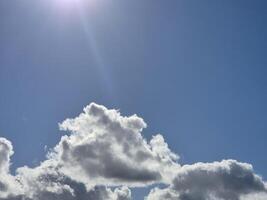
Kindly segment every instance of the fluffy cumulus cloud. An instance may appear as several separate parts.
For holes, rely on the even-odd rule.
[[[108,185],[119,185],[124,184],[132,186],[142,186],[151,183],[162,181],[168,182],[172,176],[173,169],[181,167],[175,162],[178,156],[170,151],[162,136],[158,135],[154,136],[149,143],[141,136],[141,132],[146,125],[142,118],[135,115],[128,117],[124,117],[116,110],[109,110],[103,106],[101,106],[93,103],[84,108],[84,112],[74,119],[67,119],[59,125],[62,130],[70,131],[71,136],[64,136],[56,147],[54,153],[50,154],[52,158],[58,160],[59,164],[63,166],[62,171],[80,181],[90,184],[90,182],[100,184],[104,182]]]
[[[59,124],[60,129],[67,132],[55,147],[48,152],[47,159],[38,166],[33,168],[25,166],[17,169],[15,175],[9,174],[10,158],[13,153],[12,143],[4,138],[0,138],[0,200],[127,200],[132,199],[130,187],[144,187],[154,184],[164,184],[165,188],[153,188],[145,199],[150,200],[253,200],[266,200],[266,186],[261,177],[255,174],[251,165],[232,160],[210,163],[200,163],[182,166],[178,164],[179,156],[170,150],[162,135],[156,135],[148,142],[142,135],[142,130],[147,126],[143,119],[135,115],[127,117],[122,116],[118,110],[109,109],[91,102],[90,106],[86,106],[81,114],[75,118],[67,119]]]
[[[191,165],[184,165],[178,171],[170,187],[163,189],[156,188],[152,190],[146,200],[158,200],[162,199],[177,200],[242,200],[267,199],[266,191],[266,186],[262,178],[254,173],[251,165],[246,163],[241,163],[234,160],[224,160],[220,162],[206,163],[198,163]]]

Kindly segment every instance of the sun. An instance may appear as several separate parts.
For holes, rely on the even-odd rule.
[[[61,12],[69,11],[70,10],[74,10],[79,9],[77,10],[82,10],[90,8],[91,9],[95,8],[96,5],[99,4],[99,0],[51,0],[56,6],[60,11]],[[97,4],[95,3],[98,2]]]

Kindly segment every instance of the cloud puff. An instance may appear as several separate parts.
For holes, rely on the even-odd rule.
[[[241,163],[234,160],[222,160],[224,161],[209,163],[198,163],[191,165],[185,165],[179,169],[170,187],[165,189],[156,188],[152,190],[147,198],[149,200],[158,200],[162,199],[177,200],[236,200],[245,199],[249,200],[256,199],[252,196],[267,195],[263,193],[267,191],[265,184],[260,176],[254,174],[252,166],[246,163]]]
[[[173,169],[181,167],[176,162],[178,156],[170,151],[162,136],[158,135],[154,136],[149,143],[145,140],[141,134],[142,129],[147,126],[143,119],[135,115],[128,117],[124,117],[116,110],[109,110],[103,106],[92,103],[84,108],[84,112],[74,119],[66,119],[60,126],[61,130],[71,131],[71,136],[64,136],[56,147],[54,152],[51,157],[59,162],[65,174],[67,174],[77,180],[89,183],[93,180],[93,184],[105,182],[108,185],[118,185],[125,184],[131,186],[138,186],[158,182],[169,182],[172,176]]]
[[[13,154],[13,148],[11,142],[4,138],[0,138],[0,200],[127,200],[132,199],[129,187],[144,186],[158,183],[167,185],[165,189],[155,188],[150,191],[147,200],[253,200],[266,200],[266,184],[261,177],[255,174],[251,165],[231,160],[209,163],[199,163],[181,166],[177,162],[179,157],[169,149],[168,145],[161,134],[153,136],[149,142],[141,134],[146,125],[143,119],[135,115],[127,117],[122,116],[118,110],[109,109],[91,102],[90,106],[86,106],[81,114],[75,118],[66,120],[59,124],[61,130],[68,131],[69,135],[64,135],[56,146],[50,150],[45,161],[41,162],[39,166],[32,168],[25,166],[17,169],[15,175],[10,174],[9,170],[10,164],[10,158]]]

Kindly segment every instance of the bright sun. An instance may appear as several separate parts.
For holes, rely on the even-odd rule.
[[[53,0],[53,1],[56,5],[58,7],[62,10],[64,11],[65,10],[71,10],[77,8],[85,8],[89,6],[91,7],[89,8],[95,7],[97,0]]]

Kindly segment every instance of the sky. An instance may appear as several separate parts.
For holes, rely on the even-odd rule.
[[[267,140],[267,58],[266,54],[267,50],[267,4],[265,0],[219,1],[205,0],[201,1],[163,0],[45,0],[0,0],[0,136],[12,142],[14,153],[11,158],[10,173],[15,174],[16,169],[25,165],[33,168],[39,166],[41,161],[46,160],[47,151],[59,144],[62,136],[69,133],[60,130],[59,125],[68,118],[74,118],[83,112],[83,108],[93,102],[109,109],[119,109],[122,117],[137,114],[148,125],[142,132],[142,137],[149,141],[157,134],[162,135],[170,150],[179,156],[179,165],[192,164],[199,162],[210,163],[227,159],[233,159],[243,163],[251,163],[255,173],[267,178],[267,158],[266,154]],[[142,200],[153,186],[132,189],[133,199]],[[70,124],[64,130],[75,132]]]

